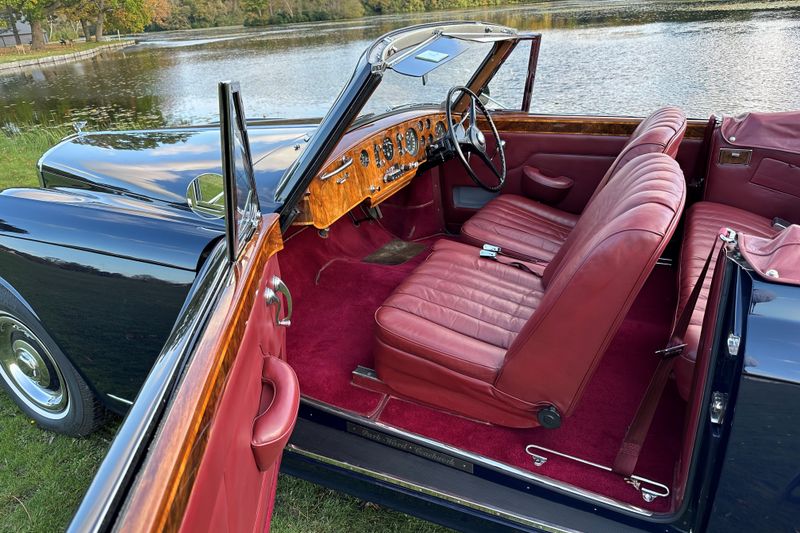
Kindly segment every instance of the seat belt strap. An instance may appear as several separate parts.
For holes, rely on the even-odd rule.
[[[479,252],[479,257],[490,259],[501,264],[513,267],[535,276],[540,277],[542,275],[534,271],[522,262],[514,260],[506,261],[501,261],[500,256],[505,256],[502,252],[500,247],[494,246],[495,245],[484,244],[482,249]]]
[[[686,344],[681,343],[687,331],[711,263],[717,248],[716,240],[710,250],[696,283],[674,327],[667,347],[656,352],[660,360],[623,440],[612,467],[613,471],[626,477],[631,475],[635,469],[639,456],[676,358],[682,354]]]

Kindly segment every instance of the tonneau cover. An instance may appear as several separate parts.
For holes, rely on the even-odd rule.
[[[724,117],[721,128],[721,133],[727,143],[731,145],[746,148],[760,148],[800,154],[800,111],[792,111],[777,113],[748,113],[734,117]]]

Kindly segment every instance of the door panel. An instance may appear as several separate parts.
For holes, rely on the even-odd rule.
[[[529,115],[517,112],[495,112],[493,118],[502,139],[506,142],[507,178],[503,193],[526,195],[523,166],[536,167],[546,175],[554,177],[565,176],[573,180],[574,184],[567,195],[555,207],[576,214],[581,213],[596,187],[641,119],[636,118],[555,116]],[[457,161],[451,161],[444,166],[442,172],[442,185],[443,203],[448,229],[455,232],[476,210],[455,205],[454,196],[458,187],[476,187]],[[706,121],[690,121],[677,158],[687,176],[693,176],[703,137]],[[476,167],[480,176],[492,183],[493,179],[480,163]],[[493,140],[487,135],[490,155],[494,150]],[[486,132],[488,127],[484,124],[480,127]]]
[[[277,256],[271,256],[261,274],[258,293],[248,319],[242,342],[229,373],[216,414],[208,428],[208,441],[181,527],[185,531],[203,531],[207,524],[214,524],[213,531],[263,531],[267,522],[269,502],[276,480],[281,453],[294,425],[299,397],[299,387],[294,373],[285,361],[285,327],[276,324],[277,305],[268,305],[262,296],[271,286],[272,279],[280,275]]]
[[[728,144],[724,139],[718,127],[714,133],[705,193],[705,200],[722,203],[750,211],[768,218],[780,217],[793,223],[800,223],[800,154],[757,148],[749,149]]]
[[[265,291],[277,289],[274,277],[280,274],[276,254],[283,246],[277,215],[265,216],[234,264],[171,400],[158,431],[141,466],[124,511],[117,523],[121,530],[158,531],[168,530],[261,531],[268,526],[281,452],[293,427],[299,403],[299,387],[295,375],[285,362],[285,326],[277,322],[286,318],[287,300],[280,295],[281,311],[265,298]],[[254,450],[254,428],[258,432]]]

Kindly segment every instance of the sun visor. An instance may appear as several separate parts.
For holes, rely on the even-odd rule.
[[[407,51],[401,51],[397,54],[400,59],[396,62],[389,60],[390,68],[401,74],[416,77],[422,77],[438,67],[448,62],[462,53],[469,47],[468,43],[462,40],[443,36],[438,36],[430,42],[420,47],[413,47]]]

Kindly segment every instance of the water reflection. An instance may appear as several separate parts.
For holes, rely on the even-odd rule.
[[[91,124],[123,124],[133,121],[146,126],[205,122],[217,120],[216,82],[223,79],[240,80],[251,117],[306,117],[323,115],[347,79],[356,60],[371,40],[390,29],[424,21],[455,19],[485,20],[544,33],[533,103],[534,110],[545,113],[614,114],[643,115],[666,103],[681,105],[690,116],[704,117],[713,112],[736,113],[747,110],[773,111],[800,108],[800,94],[795,90],[800,74],[800,57],[788,51],[800,49],[800,8],[797,2],[648,2],[634,5],[612,1],[571,0],[505,8],[369,18],[353,21],[295,25],[265,29],[229,29],[163,33],[143,36],[144,42],[138,46],[75,63],[0,77],[0,122],[58,122],[87,119]],[[510,80],[492,85],[492,96],[501,101],[519,102],[519,85]],[[525,69],[521,55],[509,69],[517,74]]]

